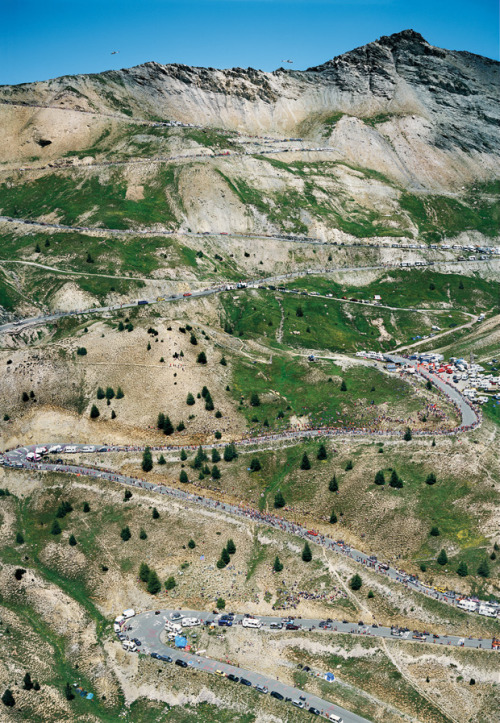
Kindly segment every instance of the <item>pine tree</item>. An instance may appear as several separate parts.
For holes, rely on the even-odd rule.
[[[24,537],[21,532],[17,532],[16,535],[16,543],[19,544],[23,544],[24,542]]]
[[[197,357],[197,363],[202,364],[206,364],[207,362],[207,358],[205,352],[204,353],[203,351],[199,353]]]
[[[280,508],[284,507],[286,503],[283,495],[281,491],[279,489],[278,491],[275,495],[274,500],[274,507],[276,508]]]
[[[182,462],[183,461],[187,460],[187,456],[188,456],[185,450],[183,449],[182,449],[180,454],[180,458]]]
[[[329,483],[329,491],[332,492],[337,492],[339,488],[338,484],[335,473]]]
[[[214,480],[218,480],[221,478],[221,474],[219,469],[215,464],[212,469],[211,475]]]
[[[214,409],[214,404],[211,396],[209,392],[205,398],[205,409],[208,411],[213,411]]]
[[[433,486],[437,481],[436,475],[434,473],[430,473],[425,480],[426,484]]]
[[[159,519],[160,515],[156,507],[154,507],[152,511],[152,518],[155,519]]]
[[[77,545],[77,541],[74,535],[75,534],[71,534],[68,541],[70,546],[75,546]]]
[[[124,397],[124,393],[121,387],[119,386],[116,393],[116,399],[121,399]]]
[[[14,707],[15,705],[15,700],[13,696],[12,692],[10,689],[6,689],[3,694],[1,699],[3,704],[7,707]]]
[[[397,473],[394,469],[391,474],[391,479],[390,477],[389,485],[394,488],[397,488],[399,485],[399,478]]]
[[[250,400],[250,405],[254,407],[256,407],[260,406],[260,399],[258,393],[254,391],[251,395]]]
[[[174,430],[174,428],[169,417],[170,416],[165,416],[165,418],[163,426],[163,431],[165,435],[169,436],[173,434]]]
[[[128,541],[131,537],[131,535],[130,528],[127,526],[121,530],[120,536],[123,541]]]
[[[106,399],[110,400],[114,398],[115,396],[115,394],[114,389],[108,386],[105,393]]]
[[[355,591],[359,590],[362,586],[362,580],[360,576],[356,573],[351,579],[349,583],[350,588],[354,591]]]
[[[185,425],[182,419],[178,424],[176,428],[177,431],[180,432],[184,431],[185,429]]]
[[[190,343],[193,345],[197,345],[198,343],[196,336],[195,337],[194,333],[191,333],[190,338]]]
[[[404,441],[411,441],[412,439],[412,433],[410,428],[408,427],[407,427],[403,437]]]
[[[113,409],[111,412],[111,418],[113,421],[116,417],[116,413]]]
[[[190,549],[194,549],[196,546],[196,544],[193,539],[190,539],[188,543],[189,550]]]
[[[83,505],[83,512],[86,513],[90,512],[90,506],[88,502],[84,502]]]
[[[430,446],[434,447],[436,446],[436,442],[434,438],[432,441],[432,445]]]
[[[234,555],[236,551],[236,547],[234,542],[231,538],[227,540],[226,548],[227,550],[230,555]]]
[[[345,470],[348,471],[352,470],[353,468],[353,464],[352,460],[348,460],[347,464],[346,462]]]
[[[261,464],[258,458],[253,458],[250,464],[250,468],[251,472],[261,471]]]
[[[321,444],[318,450],[317,457],[318,460],[326,460],[327,458],[327,453],[326,448],[324,444]]]
[[[211,459],[212,463],[216,463],[220,462],[221,459],[220,454],[216,448],[213,448],[211,452]]]
[[[195,404],[195,399],[192,393],[188,393],[186,400],[187,405],[191,406]]]
[[[163,412],[161,412],[158,414],[157,423],[157,428],[161,430],[163,430],[164,425],[165,421],[165,416]]]
[[[52,524],[51,529],[50,531],[52,535],[57,535],[61,534],[61,528],[59,522],[55,519]]]
[[[311,466],[310,461],[306,452],[304,452],[301,462],[300,469],[303,470],[310,470]]]
[[[312,553],[309,545],[307,541],[306,540],[302,553],[302,559],[304,562],[308,562],[312,560]]]
[[[440,531],[438,527],[437,526],[433,526],[430,531],[430,535],[436,537],[440,535]]]
[[[439,554],[437,558],[437,563],[441,565],[442,566],[446,565],[448,561],[447,552],[443,549],[442,549]]]
[[[274,573],[275,572],[281,572],[283,569],[283,565],[280,560],[278,556],[276,556],[275,559],[273,566]]]
[[[97,390],[96,395],[97,399],[101,400],[105,398],[105,394],[103,389],[99,386]]]
[[[74,695],[73,690],[69,682],[66,682],[64,693],[67,700],[69,701],[73,700],[75,696]]]
[[[223,548],[221,555],[221,559],[225,564],[225,565],[229,564],[230,560],[230,556],[226,548]]]
[[[487,561],[488,560],[483,560],[480,564],[477,570],[477,574],[482,577],[485,578],[489,577],[490,572],[489,565]]]
[[[220,364],[223,366],[227,366],[227,362],[224,356],[223,355],[220,361]]]
[[[141,528],[139,535],[139,538],[142,540],[146,540],[147,538],[147,534],[145,530]]]
[[[188,483],[189,481],[188,476],[185,470],[181,470],[180,474],[179,479],[181,483]]]
[[[463,561],[461,561],[458,566],[457,570],[457,574],[462,577],[466,577],[468,574],[468,569],[467,564]]]
[[[154,570],[150,570],[147,586],[147,590],[150,594],[155,595],[161,590],[161,584],[157,574]]]
[[[91,419],[95,419],[99,417],[100,415],[99,409],[98,409],[96,405],[92,405],[90,413],[90,417]]]
[[[194,459],[193,464],[194,469],[201,469],[203,465],[203,463],[207,461],[207,456],[200,444],[197,453]]]
[[[158,464],[163,466],[164,465],[166,464],[166,461],[163,454],[162,453],[158,459]]]
[[[337,515],[336,515],[334,510],[333,509],[330,518],[329,522],[333,524],[337,523],[338,520]]]
[[[381,469],[376,473],[375,477],[374,482],[377,485],[381,486],[385,484],[385,478],[384,473]]]
[[[29,672],[26,672],[26,673],[23,680],[23,689],[30,691],[34,686]]]
[[[143,452],[142,465],[141,464],[143,472],[148,472],[152,470],[153,466],[153,461],[151,453],[149,446],[147,446]]]
[[[171,590],[175,588],[176,586],[176,582],[174,577],[170,576],[165,582],[165,589],[167,590]]]
[[[142,582],[147,582],[149,578],[150,569],[147,563],[142,562],[140,566],[139,571],[139,577]]]
[[[234,444],[230,444],[225,447],[224,451],[223,458],[225,462],[229,462],[236,458],[238,456]]]
[[[340,390],[344,392],[345,391],[347,391],[347,386],[345,380],[343,379],[341,383]]]

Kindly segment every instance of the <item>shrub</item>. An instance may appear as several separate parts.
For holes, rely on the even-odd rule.
[[[56,516],[59,520],[63,518],[68,514],[73,511],[73,507],[69,501],[62,501],[64,502],[60,503],[56,511]]]
[[[336,514],[334,510],[332,510],[332,512],[330,516],[330,523],[333,524],[337,523],[338,519]]]
[[[148,565],[148,564],[143,562],[140,566],[139,571],[139,577],[142,582],[147,582],[149,578],[150,569]]]
[[[482,577],[485,578],[489,577],[490,572],[489,567],[487,560],[483,560],[480,564],[477,570],[477,574]]]
[[[261,464],[258,458],[253,458],[250,464],[250,468],[251,472],[261,471]]]
[[[61,534],[61,528],[59,523],[57,519],[53,521],[50,532],[53,535],[57,535]]]
[[[223,355],[220,361],[220,364],[223,366],[227,366],[227,362],[224,356]]]
[[[370,599],[373,599],[374,597],[374,595],[373,591],[370,590],[368,593],[367,597]]]
[[[73,700],[75,696],[73,692],[73,690],[69,682],[66,682],[64,692],[65,698],[69,701]]]
[[[154,507],[152,511],[152,518],[155,519],[159,519],[160,515],[156,507]]]
[[[251,406],[256,407],[260,406],[260,400],[259,396],[257,392],[252,392],[250,399],[250,402]]]
[[[430,473],[425,480],[426,484],[430,485],[434,485],[437,481],[436,475],[434,473]]]
[[[34,686],[29,672],[26,672],[26,673],[23,680],[23,689],[30,691]]]
[[[224,609],[226,604],[224,599],[220,597],[219,597],[216,602],[216,607],[221,610]]]
[[[191,406],[195,404],[195,399],[192,393],[188,393],[186,400],[187,405]]]
[[[345,391],[347,391],[347,386],[345,380],[343,379],[341,383],[340,390],[344,392]]]
[[[457,570],[457,574],[462,577],[466,577],[468,574],[468,569],[467,564],[463,561],[461,561],[458,566]]]
[[[90,506],[88,502],[84,502],[83,505],[83,512],[86,513],[90,512]]]
[[[171,590],[175,588],[176,586],[176,582],[174,577],[170,575],[165,582],[165,589],[167,590]]]
[[[274,562],[273,566],[273,570],[276,572],[281,572],[283,569],[283,565],[280,560],[278,556],[276,556]]]
[[[421,563],[420,565],[420,569],[422,572],[426,572],[427,568],[427,565],[425,563]]]
[[[403,437],[404,441],[411,441],[412,439],[412,433],[410,428],[408,427],[407,427]]]
[[[123,541],[128,541],[131,537],[131,535],[130,528],[127,526],[121,530],[120,536]]]
[[[19,544],[23,544],[24,542],[24,537],[21,532],[17,532],[16,535],[16,543]]]
[[[148,536],[145,530],[141,528],[139,535],[139,538],[142,540],[146,540]]]
[[[194,549],[196,546],[196,544],[193,539],[190,539],[188,543],[188,546],[190,549]]]
[[[1,699],[3,704],[7,707],[14,707],[15,705],[15,700],[12,693],[10,689],[6,689],[3,694]]]
[[[184,431],[185,429],[185,425],[182,419],[178,424],[176,428],[177,431],[180,432]]]
[[[286,503],[283,495],[281,491],[279,489],[278,491],[275,495],[274,500],[274,507],[276,508],[280,508],[284,507]]]
[[[83,356],[87,355],[87,351],[85,347],[78,347],[77,350],[77,355],[82,356]]]
[[[125,490],[124,495],[124,501],[127,501],[131,499],[132,497],[132,492],[129,490]]]
[[[353,469],[353,464],[352,460],[350,460],[346,463],[345,470],[345,471],[349,471]]]
[[[161,465],[165,465],[166,463],[166,461],[163,454],[162,453],[158,459],[158,464]]]
[[[360,576],[356,573],[351,579],[349,583],[350,588],[354,591],[355,591],[359,590],[362,586],[362,580]]]

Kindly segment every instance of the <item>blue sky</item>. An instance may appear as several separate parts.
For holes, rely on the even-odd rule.
[[[22,83],[70,74],[89,73],[132,66],[151,60],[166,63],[174,62],[209,67],[255,67],[269,71],[281,66],[282,60],[291,59],[295,62],[285,67],[302,69],[319,64],[341,53],[376,39],[410,27],[418,31],[432,44],[451,49],[464,50],[499,59],[499,0],[160,0],[48,0],[44,3],[33,0],[3,0],[0,13],[0,84]]]

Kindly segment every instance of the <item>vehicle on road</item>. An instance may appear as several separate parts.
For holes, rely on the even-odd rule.
[[[239,682],[239,677],[231,673],[227,675],[227,679],[233,682]]]
[[[181,659],[176,659],[174,663],[180,667],[187,668],[187,662]]]
[[[305,703],[302,701],[298,699],[294,699],[293,701],[292,699],[292,705],[293,705],[298,708],[302,709],[305,707]]]
[[[242,677],[239,682],[244,685],[247,686],[252,686],[252,683],[248,680]]]
[[[129,641],[125,640],[122,645],[123,649],[130,652],[135,652],[137,651],[137,647],[133,641]]]
[[[250,628],[259,629],[263,626],[259,619],[249,618],[244,618],[242,622],[242,626],[245,627]]]
[[[180,620],[183,616],[178,612],[174,612],[170,614],[170,620],[174,621],[176,620]]]
[[[263,694],[267,694],[268,692],[268,687],[264,685],[260,684],[255,685],[255,689],[259,692]]]
[[[320,715],[320,710],[312,706],[310,708],[309,706],[308,712],[309,712],[315,715]]]
[[[284,700],[284,696],[280,693],[277,691],[271,691],[270,695],[275,698],[279,700]]]

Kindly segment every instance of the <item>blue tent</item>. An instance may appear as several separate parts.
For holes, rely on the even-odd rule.
[[[333,673],[329,672],[327,672],[324,677],[328,682],[333,682],[335,679],[335,677]]]
[[[185,648],[187,645],[187,641],[186,637],[182,636],[176,636],[175,639],[175,643],[176,647],[181,648]]]

